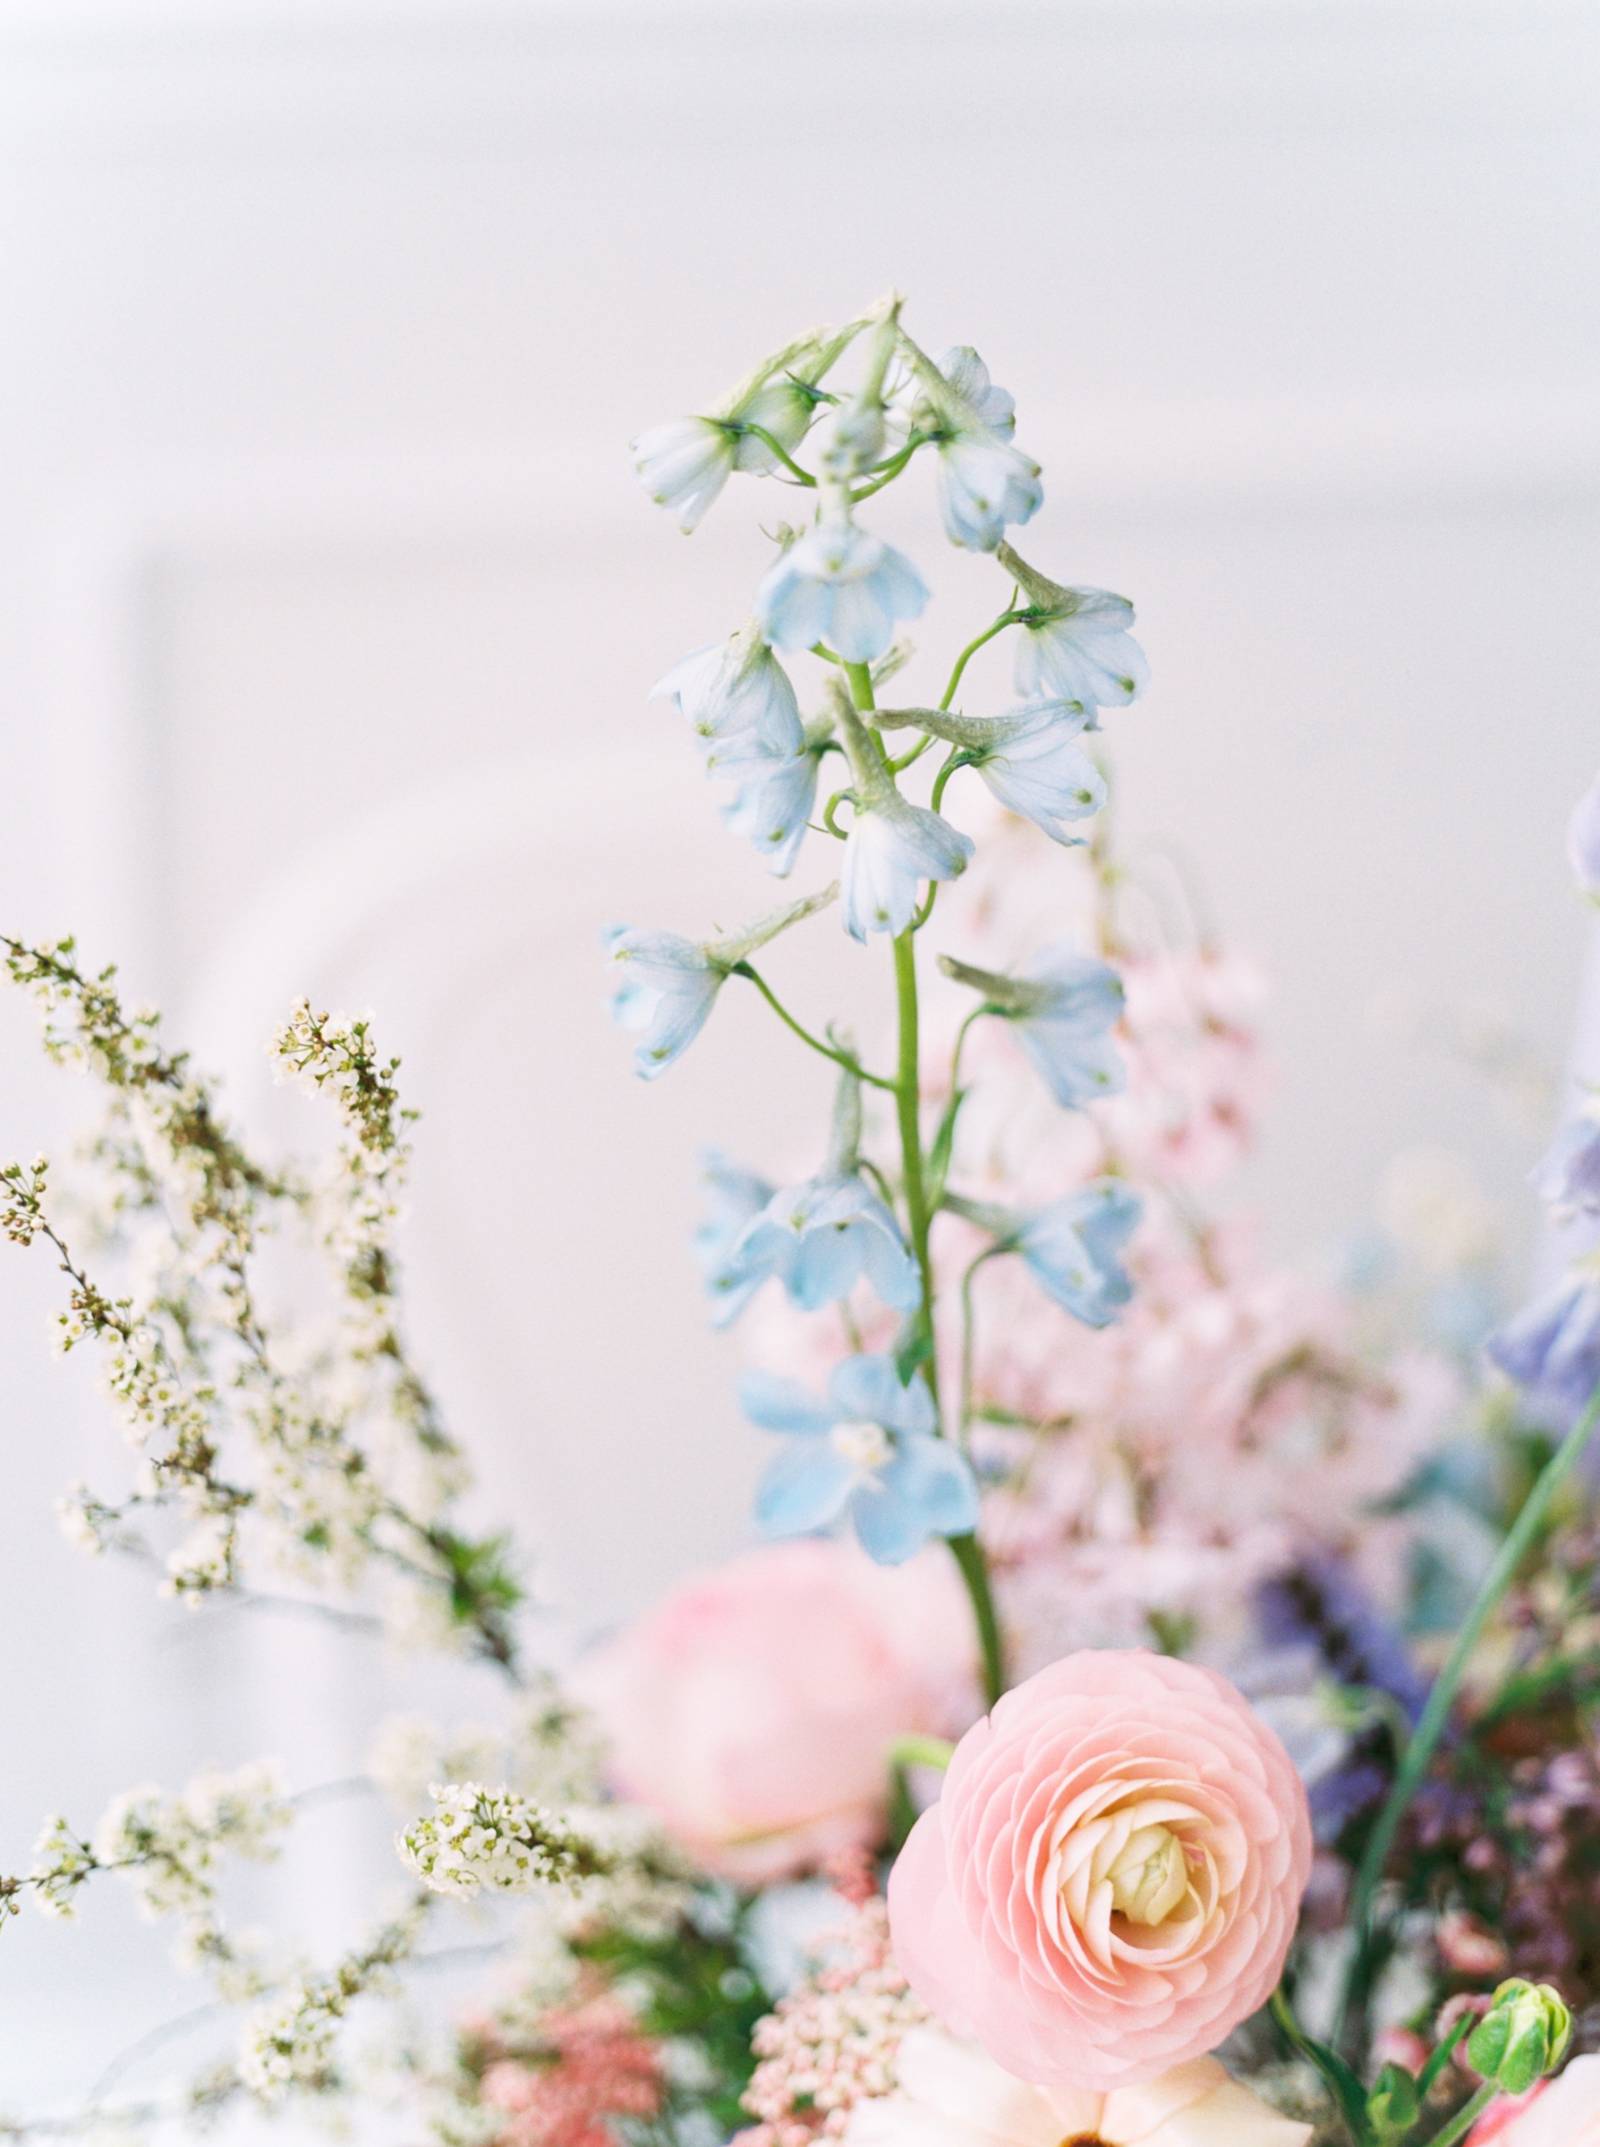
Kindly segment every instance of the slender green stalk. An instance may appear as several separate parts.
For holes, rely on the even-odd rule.
[[[948,711],[959,688],[967,663],[985,644],[1022,617],[1022,613],[1014,609],[1008,609],[963,649],[959,654],[939,705],[940,709]]]
[[[1492,2084],[1487,2084],[1478,2091],[1464,2107],[1422,2147],[1453,2147],[1466,2137],[1478,2118],[1485,2113],[1496,2098],[1497,2090]]]
[[[927,1380],[941,1434],[945,1431],[939,1405],[933,1275],[930,1248],[931,1209],[928,1199],[921,1131],[919,1012],[914,933],[910,927],[893,939],[898,1028],[897,1075],[893,1085],[902,1157],[902,1171],[911,1245],[920,1278],[920,1298],[916,1318],[916,1334],[921,1354],[921,1375]],[[1006,1689],[1003,1643],[984,1554],[975,1534],[946,1539],[971,1599],[980,1649],[986,1697],[991,1705]],[[875,706],[870,670],[866,664],[851,663],[844,666],[856,708],[865,714]]]
[[[868,481],[857,487],[851,495],[852,505],[858,505],[888,485],[902,472],[919,448],[926,443],[926,435],[914,435],[904,448],[893,457]]]
[[[1375,1898],[1401,1823],[1428,1770],[1448,1723],[1457,1694],[1485,1629],[1541,1531],[1559,1493],[1583,1456],[1600,1421],[1600,1391],[1598,1387],[1581,1415],[1540,1474],[1506,1536],[1432,1688],[1421,1717],[1400,1761],[1392,1787],[1367,1839],[1352,1891],[1351,1917],[1354,1945],[1333,2034],[1334,2043],[1341,2043],[1350,2012],[1362,1988],[1372,1943]]]
[[[904,1767],[928,1767],[942,1770],[948,1767],[955,1748],[950,1742],[933,1736],[908,1734],[897,1739],[891,1748],[890,1759],[892,1765]]]
[[[803,487],[816,489],[818,481],[816,477],[798,464],[774,435],[764,427],[746,420],[740,420],[737,427],[740,431],[761,441]]]
[[[793,1034],[819,1054],[856,1075],[864,1082],[884,1090],[898,1092],[895,1081],[873,1073],[864,1067],[852,1056],[821,1039],[803,1025],[778,998],[762,975],[749,962],[740,962],[733,972],[753,983],[769,1005]]]

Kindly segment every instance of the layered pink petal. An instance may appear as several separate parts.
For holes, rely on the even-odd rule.
[[[1005,1696],[957,1747],[937,1809],[919,1823],[890,1882],[890,1915],[897,1957],[931,2012],[976,2039],[1006,2071],[1048,2086],[1113,2092],[1199,2058],[1265,2001],[1283,1968],[1311,1858],[1309,1814],[1300,1780],[1279,1741],[1227,1682],[1208,1670],[1144,1652],[1103,1651],[1064,1658]]]

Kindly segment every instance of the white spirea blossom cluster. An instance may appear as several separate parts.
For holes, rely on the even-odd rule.
[[[504,1664],[515,1650],[509,1621],[520,1593],[497,1541],[464,1537],[452,1517],[469,1472],[401,1335],[393,1239],[409,1155],[393,1060],[380,1057],[369,1024],[297,1005],[272,1045],[279,1073],[335,1105],[340,1132],[335,1153],[318,1179],[256,1160],[225,1121],[215,1089],[163,1041],[155,1013],[124,1008],[112,970],[86,971],[70,939],[34,946],[0,938],[6,976],[41,1005],[47,1054],[96,1078],[103,1090],[104,1118],[85,1152],[91,1198],[75,1200],[73,1229],[98,1260],[119,1262],[115,1284],[90,1271],[63,1234],[48,1161],[0,1166],[0,1226],[17,1244],[47,1242],[70,1284],[57,1335],[64,1351],[91,1345],[138,1461],[125,1496],[76,1486],[59,1508],[66,1532],[87,1549],[136,1555],[162,1574],[163,1591],[191,1605],[243,1588],[259,1564],[313,1586],[372,1587],[385,1624],[408,1641],[470,1649]],[[288,1223],[310,1236],[333,1266],[333,1319],[279,1319],[261,1292],[262,1250]]]
[[[381,1929],[369,1945],[348,1955],[329,1972],[299,1978],[261,2007],[249,2021],[239,2053],[237,2075],[240,2084],[259,2101],[270,2106],[281,2102],[296,2089],[324,2090],[337,2086],[336,2057],[340,2027],[354,1999],[389,1986],[393,1968],[413,1952],[430,1904],[422,1896]]]
[[[435,1785],[429,1790],[436,1810],[417,1819],[400,1837],[397,1845],[403,1861],[434,1891],[469,1899],[484,1891],[519,1893],[546,1886],[571,1886],[605,1871],[612,1861],[600,1847],[559,1814],[511,1790],[466,1782]]]
[[[205,1918],[215,1901],[219,1862],[225,1853],[260,1862],[277,1855],[293,1814],[274,1766],[257,1762],[231,1774],[213,1772],[199,1776],[175,1796],[149,1785],[123,1792],[107,1807],[89,1841],[81,1838],[62,1815],[49,1818],[38,1838],[28,1879],[41,1913],[63,1918],[74,1915],[78,1890],[94,1871],[116,1872],[131,1887],[145,1916]]]
[[[370,1749],[369,1772],[392,1803],[408,1814],[424,1803],[433,1782],[495,1780],[541,1805],[567,1810],[601,1803],[604,1744],[598,1726],[586,1712],[566,1698],[552,1674],[535,1671],[529,1689],[499,1724],[471,1723],[447,1730],[419,1715],[394,1716],[382,1723]]]

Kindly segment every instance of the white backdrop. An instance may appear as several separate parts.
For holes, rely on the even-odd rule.
[[[1388,1153],[1421,1139],[1460,1147],[1513,1205],[1527,1155],[1477,1084],[1415,1032],[1486,1009],[1553,1063],[1568,1035],[1583,934],[1559,852],[1565,810],[1599,760],[1600,398],[1596,395],[1600,18],[1591,5],[1421,6],[1282,0],[898,6],[415,4],[53,5],[0,7],[0,796],[0,912],[30,934],[70,928],[173,1012],[240,1104],[292,1138],[296,1108],[265,1092],[261,1041],[296,990],[378,1009],[424,1107],[411,1257],[420,1333],[502,1508],[546,1546],[545,1585],[590,1618],[616,1613],[740,1538],[754,1457],[684,1259],[698,1141],[771,1151],[818,1085],[741,1006],[657,1089],[638,1088],[605,1017],[595,934],[612,917],[691,925],[759,903],[766,883],[719,835],[691,753],[644,691],[675,655],[727,628],[764,556],[747,493],[687,545],[637,491],[622,449],[630,431],[702,402],[789,330],[902,286],[926,343],[975,339],[1018,398],[1050,495],[1031,550],[1048,566],[1134,594],[1156,683],[1115,731],[1133,830],[1179,837],[1228,926],[1268,967],[1282,1095],[1255,1183],[1288,1246],[1320,1247],[1360,1218]],[[1,1549],[11,1640],[0,1661],[0,1868],[18,1863],[45,1808],[278,1742],[302,1779],[343,1771],[370,1680],[317,1639],[265,1642],[222,1624],[172,1642],[134,1579],[79,1564],[52,1536],[48,1501],[105,1444],[86,1384],[46,1360],[47,1266],[16,1253],[0,1264]],[[0,2104],[84,2085],[88,2031],[136,2033],[166,2001],[126,1983],[134,1940],[109,1911],[91,1952],[33,1922],[0,1938]],[[59,1132],[69,1098],[35,1066],[26,1014],[0,1001],[0,1149],[27,1155]],[[981,566],[933,556],[940,587],[977,587]],[[797,955],[797,994],[821,991],[815,955]]]

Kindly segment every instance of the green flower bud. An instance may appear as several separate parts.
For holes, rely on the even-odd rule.
[[[1368,2096],[1367,2111],[1371,2123],[1380,2140],[1407,2133],[1421,2116],[1421,2103],[1416,2080],[1410,2072],[1400,2065],[1391,2063],[1384,2066]]]
[[[1489,2009],[1467,2040],[1466,2051],[1469,2062],[1484,2079],[1510,2095],[1521,2095],[1561,2065],[1571,2040],[1572,2020],[1569,2010],[1554,1987],[1513,1978],[1497,1988]]]

